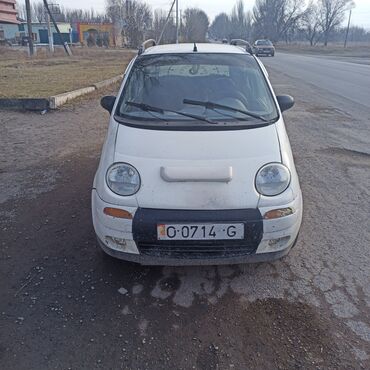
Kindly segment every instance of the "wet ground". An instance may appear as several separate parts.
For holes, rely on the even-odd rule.
[[[96,244],[90,214],[90,191],[107,125],[107,114],[99,107],[97,95],[46,115],[0,111],[0,361],[2,369],[235,369],[303,368],[308,369],[358,369],[370,367],[370,253],[370,229],[368,220],[370,212],[370,109],[313,86],[271,70],[271,77],[276,90],[295,95],[297,106],[285,116],[304,195],[305,211],[300,240],[286,259],[267,264],[214,267],[145,267],[116,260],[104,255]]]

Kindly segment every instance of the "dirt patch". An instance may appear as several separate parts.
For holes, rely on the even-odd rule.
[[[181,283],[181,282],[176,274],[173,275],[162,280],[161,279],[160,286],[160,287],[163,291],[168,292],[172,292],[176,291],[179,287]]]
[[[270,369],[277,365],[277,368],[328,368],[336,369],[342,366],[348,369],[353,365],[341,356],[343,349],[337,344],[327,319],[321,316],[313,307],[300,303],[291,303],[280,299],[269,299],[267,300],[259,300],[246,306],[246,310],[241,330],[244,330],[244,346],[248,348],[255,348],[256,358],[252,359],[254,368],[266,367],[265,359],[270,357],[271,364]],[[259,344],[256,344],[255,333],[258,333]]]
[[[358,43],[354,44],[349,44],[347,48],[343,48],[343,44],[330,44],[326,47],[322,45],[310,46],[306,44],[281,44],[277,45],[277,50],[287,52],[303,54],[344,57],[353,58],[358,58],[365,59],[370,58],[370,47],[368,43]]]
[[[351,116],[349,113],[337,108],[331,107],[308,106],[307,106],[305,110],[306,112],[311,113],[317,115],[321,115],[326,118],[326,117],[330,118],[334,116],[339,118],[343,120],[347,120],[351,118]]]
[[[267,299],[265,300],[258,300],[252,303],[239,303],[226,300],[205,313],[197,312],[193,327],[200,326],[199,330],[193,332],[193,340],[199,349],[197,360],[198,368],[205,369],[225,368],[247,369],[290,369],[294,368],[315,369],[321,368],[330,369],[356,369],[349,349],[344,346],[342,341],[333,334],[333,328],[328,317],[321,316],[316,308],[300,303],[292,303],[282,299]],[[184,335],[191,334],[186,331]]]
[[[4,52],[0,58],[0,98],[34,98],[47,97],[69,91],[88,86],[94,83],[119,75],[123,73],[128,63],[134,55],[132,51],[126,50],[122,50],[74,49],[72,58],[58,52],[54,57],[47,54],[41,53],[33,58],[29,58],[21,52],[9,51]]]
[[[343,148],[327,148],[320,151],[322,152],[331,155],[346,156],[351,158],[355,160],[362,160],[369,161],[370,159],[370,153],[355,150]]]

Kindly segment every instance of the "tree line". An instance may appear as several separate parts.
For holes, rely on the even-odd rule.
[[[89,9],[70,9],[62,6],[48,5],[54,17],[57,22],[66,22],[70,23],[79,21],[80,22],[86,22],[99,23],[110,22],[110,20],[106,13],[102,13],[96,12],[93,8]],[[47,21],[46,12],[44,5],[42,1],[35,2],[31,2],[31,18],[32,22],[37,23],[43,23]],[[22,20],[26,20],[26,8],[24,3],[20,4],[17,3],[18,18]]]
[[[308,41],[312,46],[322,42],[325,46],[330,41],[337,41],[339,36],[343,34],[343,23],[348,12],[354,5],[353,0],[310,0],[308,3],[303,0],[256,0],[252,11],[245,11],[243,1],[239,0],[234,7],[231,14],[222,13],[216,16],[210,28],[210,35],[215,38],[243,38],[247,37],[248,39],[267,38],[275,42],[283,41],[287,42],[296,41]],[[370,41],[370,33],[364,29],[359,27],[351,27],[350,37],[359,41]]]
[[[171,43],[176,41],[176,31],[175,14],[172,12],[169,16],[168,10],[158,9],[153,12],[148,4],[142,1],[132,0],[106,0],[106,6],[107,14],[113,23],[122,25],[122,32],[126,38],[129,45],[134,47],[138,45],[145,39],[152,38],[157,40],[161,37],[161,43]],[[209,25],[209,19],[207,15],[203,10],[195,8],[186,8],[182,14],[179,26],[180,41],[185,42],[202,42],[206,41]]]
[[[203,42],[209,39],[230,39],[240,38],[252,41],[259,38],[268,38],[274,42],[307,41],[312,46],[322,42],[325,46],[331,41],[340,41],[344,39],[346,31],[343,23],[350,9],[354,4],[352,0],[291,0],[256,0],[253,9],[247,11],[242,0],[237,0],[230,13],[221,13],[217,15],[211,24],[205,11],[197,8],[187,8],[181,13],[179,32],[181,42]],[[161,43],[170,43],[176,41],[176,28],[174,11],[168,16],[168,10],[158,9],[153,11],[147,2],[139,0],[106,0],[106,12],[98,13],[93,10],[71,9],[60,7],[55,13],[56,20],[62,22],[89,22],[98,23],[111,22],[116,26],[116,31],[122,33],[129,46],[136,47],[145,39],[150,38],[158,39],[162,36]],[[370,41],[370,32],[360,27],[351,27],[349,34],[349,41]],[[45,14],[43,3],[39,1],[32,4],[32,19],[36,22],[45,22]],[[25,18],[24,5],[18,9],[20,18]]]

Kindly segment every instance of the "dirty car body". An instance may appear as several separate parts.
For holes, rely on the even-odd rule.
[[[99,244],[105,252],[115,257],[148,265],[229,264],[275,260],[287,254],[296,241],[302,219],[302,195],[281,111],[289,108],[294,104],[290,96],[276,97],[269,82],[267,72],[259,60],[240,47],[228,45],[199,44],[196,48],[189,44],[151,47],[133,59],[127,68],[118,96],[102,98],[102,105],[111,112],[109,127],[92,191],[92,211],[94,226]]]

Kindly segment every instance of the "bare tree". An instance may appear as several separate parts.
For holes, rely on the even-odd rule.
[[[165,26],[167,17],[167,12],[162,9],[158,9],[154,11],[152,38],[158,40]],[[162,36],[161,42],[164,44],[169,43],[174,43],[176,40],[176,27],[175,22],[173,17],[170,17],[168,21],[167,25]]]
[[[209,31],[212,37],[219,39],[229,38],[230,36],[231,24],[229,16],[225,13],[220,13],[220,14],[216,16],[210,27]]]
[[[109,17],[104,13],[96,13],[93,9],[89,10],[81,9],[75,9],[61,8],[61,14],[57,18],[65,22],[71,22],[69,23],[80,22],[103,23],[110,21]]]
[[[303,11],[304,1],[300,0],[257,0],[253,10],[254,30],[256,37],[266,37],[274,41],[278,41],[286,38],[289,32],[297,26],[298,22],[304,13]]]
[[[50,8],[56,21],[59,22],[90,22],[97,23],[108,22],[109,19],[105,13],[98,13],[93,9],[88,10],[86,9],[72,9],[66,8],[62,6],[56,7],[50,6]],[[46,22],[46,11],[44,5],[42,1],[32,3],[31,11],[31,17],[33,22],[39,22],[41,23]],[[22,4],[17,6],[18,14],[21,19],[26,19],[25,8],[24,4]]]
[[[244,3],[242,0],[238,0],[232,11],[230,18],[231,38],[249,39],[251,34],[252,26],[252,16],[251,12],[246,12],[244,7]]]
[[[317,4],[311,1],[307,7],[301,19],[301,25],[306,38],[310,43],[311,46],[315,46],[321,37],[321,27],[320,14],[320,10]]]
[[[36,21],[41,22],[39,23],[45,22],[46,18],[45,13],[45,8],[43,3],[42,2],[32,3],[32,8],[33,20]]]
[[[349,32],[348,41],[358,41],[369,42],[370,40],[370,32],[365,29],[366,28],[356,26],[352,26],[351,28],[350,26]],[[344,32],[344,29],[341,31]]]
[[[114,33],[115,37],[120,35],[124,37],[124,33],[123,28],[125,24],[124,23],[128,15],[128,2],[124,0],[106,0],[106,15],[110,22],[112,22],[114,29]],[[121,44],[125,44],[125,40],[121,40]],[[119,40],[115,41],[115,43]]]
[[[235,38],[248,39],[251,37],[252,29],[253,28],[252,23],[253,19],[251,11],[246,12],[245,9],[243,0],[238,0],[234,6],[230,15],[225,14],[227,13],[222,13],[216,16],[210,28],[210,32],[212,36],[221,39],[226,38],[231,39]]]
[[[209,25],[209,20],[207,14],[202,10],[195,8],[187,8],[184,13],[184,32],[185,40],[189,42],[203,42],[205,41]]]
[[[121,33],[126,37],[128,44],[132,47],[138,47],[144,40],[150,32],[152,27],[152,11],[148,4],[140,1],[132,0],[106,0],[106,8],[107,14],[116,27],[121,29]]]
[[[333,31],[337,27],[343,22],[345,14],[348,10],[353,4],[353,0],[319,0],[320,16],[320,21],[323,34],[324,38],[324,45],[327,46],[330,36]]]
[[[152,12],[148,4],[135,1],[131,1],[127,18],[127,23],[124,29],[126,35],[129,41],[130,46],[137,47],[145,40],[147,32],[151,29],[152,21]]]
[[[106,13],[113,23],[115,23],[123,20],[126,16],[126,10],[128,5],[127,1],[123,0],[106,0]]]
[[[16,4],[16,9],[18,13],[18,18],[24,20],[27,18],[26,15],[25,2],[24,2],[20,4],[19,3],[18,1]]]

